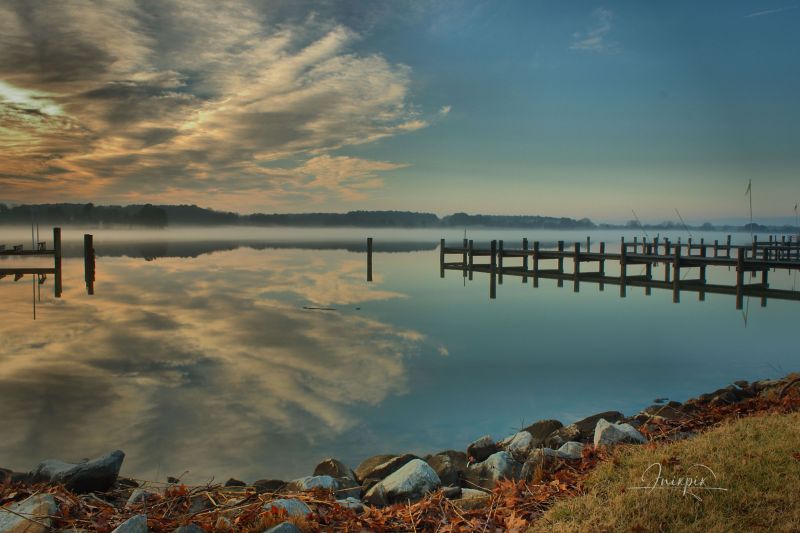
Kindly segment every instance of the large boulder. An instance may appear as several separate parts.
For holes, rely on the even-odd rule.
[[[402,455],[380,455],[371,457],[365,460],[356,468],[355,473],[357,480],[366,491],[379,481],[389,476],[411,461],[419,458],[410,454]]]
[[[597,423],[594,436],[594,443],[595,447],[602,445],[612,445],[622,443],[642,443],[646,442],[646,438],[638,431],[629,424],[625,423],[611,423],[601,418]]]
[[[285,511],[288,516],[306,518],[313,511],[303,502],[296,499],[279,499],[263,504],[263,509],[270,511],[277,511],[281,510]]]
[[[483,461],[493,454],[498,452],[499,448],[496,442],[492,439],[490,435],[485,435],[468,445],[467,450],[467,455],[473,463],[478,463]]]
[[[146,515],[137,515],[125,521],[112,531],[112,533],[148,533],[147,519]]]
[[[401,502],[416,501],[420,499],[428,493],[438,489],[441,485],[441,481],[434,470],[424,461],[420,459],[414,459],[375,485],[366,493],[364,500],[370,504],[379,506]]]
[[[0,507],[0,533],[43,533],[49,530],[51,523],[51,517],[58,511],[58,506],[52,494],[36,494],[24,500],[5,507]]]
[[[505,451],[501,451],[493,454],[484,461],[470,466],[465,480],[465,484],[470,487],[479,487],[492,490],[498,481],[502,479],[519,479],[521,468],[521,464],[513,458],[511,454]]]
[[[436,473],[444,486],[450,485],[453,486],[459,485],[467,469],[467,456],[463,452],[453,451],[448,451],[427,457],[426,461]]]
[[[531,434],[532,438],[532,448],[534,448],[542,446],[547,437],[555,431],[564,426],[560,421],[551,419],[546,419],[544,420],[540,420],[524,428],[523,430]]]
[[[290,492],[302,492],[311,491],[315,489],[320,489],[334,491],[340,487],[337,480],[330,476],[326,475],[316,476],[308,476],[290,481],[286,486],[286,490]]]
[[[512,436],[507,442],[504,447],[506,451],[512,454],[512,456],[518,460],[525,458],[532,449],[536,447],[534,441],[533,436],[528,432],[523,430]]]
[[[327,458],[318,464],[315,468],[313,474],[315,476],[329,476],[335,478],[348,478],[356,481],[355,473],[346,465],[342,462],[333,458]]]
[[[63,483],[68,489],[78,493],[99,492],[108,491],[114,484],[118,476],[125,454],[121,450],[117,450],[87,462],[75,464],[69,463],[54,459],[45,460],[36,467],[31,474],[34,481],[44,481],[54,483]]]

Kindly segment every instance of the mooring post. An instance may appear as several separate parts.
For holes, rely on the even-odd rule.
[[[468,245],[468,241],[465,237],[462,242],[462,277],[467,278],[467,263]]]
[[[705,290],[704,290],[706,283],[706,270],[707,266],[704,261],[699,267],[700,275],[700,281],[702,284],[701,289],[699,293],[699,301],[705,301]],[[707,255],[707,251],[704,245],[700,250],[700,256],[704,259]]]
[[[532,257],[533,261],[533,286],[534,288],[538,287],[539,275],[539,257],[540,241],[534,241],[533,246],[533,253]]]
[[[598,272],[601,276],[605,276],[605,242],[601,240],[599,250],[601,258],[600,257]]]
[[[769,269],[770,268],[766,267],[762,270],[761,284],[762,283],[764,289],[768,288],[768,275]],[[767,249],[764,249],[763,256],[763,260],[766,262],[768,259],[768,253]]]
[[[54,253],[54,294],[56,298],[60,298],[62,294],[62,256],[61,233],[61,228],[55,227],[53,229]]]
[[[503,283],[503,270],[504,244],[503,240],[499,240],[498,243],[497,255],[498,259],[498,283],[501,284]]]
[[[681,247],[677,246],[674,253],[673,276],[673,302],[678,304],[680,296],[680,280],[681,258]]]
[[[753,235],[752,247],[751,256],[752,259],[757,259],[757,255],[758,237],[757,235]]]
[[[586,253],[590,253],[591,252],[590,245],[591,241],[590,240],[590,236],[587,236],[586,241]]]
[[[558,274],[561,276],[564,272],[564,267],[563,269],[564,261],[563,257],[564,251],[564,241],[558,241],[557,245],[558,255],[557,264]],[[563,287],[563,280],[560,276],[557,281],[557,287]]]
[[[373,238],[368,236],[367,241],[367,282],[373,282],[373,264],[372,260],[373,246]],[[443,252],[440,252],[440,276],[444,278],[443,261]],[[441,250],[445,249],[444,248],[444,239],[441,240]]]
[[[731,235],[729,234],[727,235],[726,244],[727,254],[727,258],[730,258],[731,256]]]
[[[634,236],[633,241],[633,252],[635,255],[638,251],[638,237]]]
[[[574,292],[579,292],[580,261],[580,251],[581,245],[577,241],[574,245],[573,268],[573,275],[574,287],[573,285]]]
[[[490,270],[492,273],[496,273],[497,261],[497,241],[492,239],[490,246]]]
[[[690,237],[688,238],[687,247],[687,256],[691,256],[692,255],[691,250],[692,252],[692,238]]]
[[[652,278],[652,259],[647,259],[645,267],[645,272],[646,278],[649,282]],[[649,257],[652,253],[652,245],[647,243],[646,248],[646,253]]]
[[[713,252],[713,257],[718,257],[718,240],[716,240],[714,241]]]
[[[743,306],[744,272],[745,255],[746,251],[744,247],[739,247],[737,251],[736,284],[736,309],[741,310]]]
[[[496,281],[497,275],[496,277],[496,273],[493,268],[490,274],[490,299],[496,299],[496,285],[497,285]]]
[[[94,292],[95,270],[95,252],[93,246],[93,236],[90,234],[84,234],[84,259],[85,281],[88,294],[93,296]]]
[[[652,247],[653,252],[656,256],[658,255],[659,243],[659,237],[657,236],[653,238],[653,249]]]
[[[469,264],[468,269],[468,279],[471,281],[473,278],[473,274],[474,252],[474,244],[472,238],[468,242],[468,260]]]
[[[523,264],[522,266],[523,270],[522,283],[527,283],[527,277],[529,260],[528,255],[528,241],[527,237],[522,239],[523,260]]]
[[[665,257],[664,266],[664,279],[665,283],[670,283],[670,270],[671,266],[669,261],[669,257],[671,253],[671,247],[670,240],[667,238],[664,243],[664,253]]]
[[[624,244],[624,237],[623,239],[623,245],[620,252],[620,297],[625,297],[626,295],[627,267],[627,248]]]

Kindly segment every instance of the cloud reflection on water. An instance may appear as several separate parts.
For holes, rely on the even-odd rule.
[[[15,468],[28,468],[48,455],[76,459],[120,446],[128,453],[126,472],[142,476],[176,474],[191,468],[196,479],[213,475],[238,475],[250,479],[265,476],[283,476],[310,469],[312,446],[355,428],[361,421],[351,412],[355,405],[376,405],[407,390],[405,358],[417,352],[425,337],[360,315],[353,304],[404,297],[363,282],[363,264],[342,252],[260,251],[241,249],[188,260],[161,259],[149,263],[123,258],[99,260],[96,296],[84,298],[82,285],[66,283],[64,298],[43,303],[34,329],[26,305],[30,296],[21,285],[2,288],[18,304],[0,325],[0,393],[4,439],[0,444],[0,455]],[[80,261],[66,261],[64,280],[82,280]],[[302,305],[342,306],[338,312],[304,310]]]

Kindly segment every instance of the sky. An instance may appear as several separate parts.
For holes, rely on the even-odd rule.
[[[800,2],[770,0],[670,1],[419,0],[321,1],[109,0],[105,2],[2,0],[0,4],[0,202],[181,203],[241,212],[295,212],[373,209],[589,217],[596,221],[628,220],[633,209],[645,221],[676,220],[676,207],[689,222],[749,217],[748,183],[751,179],[755,220],[792,219],[800,195],[800,31]]]

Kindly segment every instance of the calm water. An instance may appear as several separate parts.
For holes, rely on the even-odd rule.
[[[42,286],[36,321],[32,321],[32,280],[0,279],[0,466],[25,470],[47,456],[75,460],[119,447],[127,452],[124,474],[157,480],[189,470],[188,481],[307,476],[320,458],[333,455],[353,465],[375,453],[408,452],[422,454],[464,445],[487,432],[500,438],[539,418],[557,418],[565,422],[602,410],[616,409],[632,415],[657,397],[684,398],[742,379],[773,377],[798,369],[797,331],[800,303],[770,300],[765,309],[753,298],[745,317],[731,296],[682,294],[680,304],[672,304],[672,292],[632,288],[620,299],[618,287],[583,283],[580,292],[544,279],[538,289],[509,276],[490,302],[488,275],[476,273],[471,283],[452,270],[439,279],[437,239],[461,240],[463,231],[417,231],[230,229],[142,233],[92,230],[98,253],[96,295],[86,295],[80,246],[83,231],[66,229],[63,299],[52,298],[52,279]],[[470,239],[504,238],[508,248],[526,235],[531,241],[585,240],[586,233],[487,230],[470,232]],[[374,282],[366,283],[364,241],[367,235],[375,236]],[[30,231],[3,229],[0,243],[30,242]],[[793,288],[795,278],[775,272],[769,280],[774,288]],[[709,268],[709,281],[733,283],[735,273]],[[618,243],[620,234],[594,232],[591,240]]]

